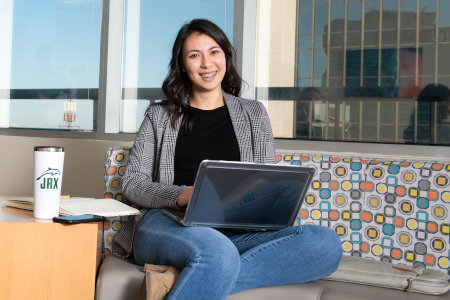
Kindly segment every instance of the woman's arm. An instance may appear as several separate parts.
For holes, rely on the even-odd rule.
[[[160,150],[162,139],[157,139],[157,123],[163,121],[158,119],[157,114],[152,114],[151,109],[147,114],[137,134],[133,147],[130,152],[130,156],[128,162],[122,185],[122,189],[124,197],[141,208],[159,208],[168,207],[177,208],[177,200],[183,189],[179,186],[172,185],[168,183],[162,183],[155,181],[159,176],[159,167],[161,160],[164,160]]]
[[[264,160],[265,163],[275,163],[276,161],[276,155],[275,150],[274,139],[271,125],[269,117],[267,112],[265,108],[261,102],[260,104],[262,108],[261,119],[261,129],[262,127],[261,134],[261,138],[260,143],[264,146],[262,146],[264,150],[263,151],[265,159]]]
[[[274,139],[271,125],[269,117],[267,112],[264,106],[261,102],[254,100],[247,100],[247,104],[252,106],[250,118],[253,141],[253,145],[255,162],[267,164],[271,164],[276,162],[276,156],[275,152]]]

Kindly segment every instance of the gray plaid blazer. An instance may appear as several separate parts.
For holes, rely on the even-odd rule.
[[[174,159],[176,142],[181,123],[181,117],[177,122],[174,129],[170,123],[170,117],[165,106],[159,105],[153,105],[148,110],[136,137],[127,165],[122,184],[123,197],[141,209],[141,214],[129,220],[114,237],[114,247],[113,254],[124,257],[130,256],[135,232],[139,221],[148,209],[168,207],[177,208],[176,203],[178,197],[182,190],[180,186],[173,185],[174,173]],[[275,163],[274,141],[269,118],[264,106],[260,102],[253,100],[247,100],[224,93],[224,97],[230,116],[239,146],[241,161],[261,163]]]

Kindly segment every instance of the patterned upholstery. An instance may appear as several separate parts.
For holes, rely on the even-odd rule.
[[[356,157],[340,157],[324,155],[294,154],[290,155],[279,155],[277,159],[278,163],[314,167],[317,171],[299,215],[298,222],[324,225],[332,228],[340,235],[345,255],[353,255],[398,263],[421,265],[434,269],[449,271],[449,258],[450,254],[449,237],[450,230],[449,219],[450,200],[449,183],[450,165],[439,162],[415,162],[406,160],[394,161],[375,159],[363,159]]]
[[[106,151],[104,181],[104,198],[112,198],[123,202],[122,193],[122,177],[125,171],[126,165],[128,161],[130,149],[129,147],[109,147]],[[112,218],[108,218],[104,223],[103,253],[104,256],[109,256],[112,252],[112,241],[114,236],[117,232],[128,219],[128,217],[116,217]]]
[[[344,254],[408,264],[420,264],[433,269],[450,271],[450,247],[449,243],[450,229],[449,219],[450,201],[449,177],[450,173],[450,164],[441,162],[424,162],[407,160],[391,161],[384,159],[303,154],[296,154],[277,155],[277,163],[312,167],[317,171],[296,222],[304,224],[308,223],[324,225],[333,228],[341,237]],[[131,148],[109,147],[106,154],[105,177],[105,197],[122,200],[121,181]],[[126,218],[109,218],[105,223],[104,246],[104,255],[111,254],[111,240]]]

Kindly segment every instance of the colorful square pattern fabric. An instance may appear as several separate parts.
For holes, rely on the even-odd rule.
[[[341,238],[344,254],[398,263],[421,265],[429,268],[449,271],[450,252],[449,241],[449,212],[450,206],[449,183],[450,165],[438,162],[395,161],[321,155],[295,154],[277,155],[278,164],[298,165],[312,167],[317,171],[298,217],[297,224],[320,224],[334,229]]]
[[[371,160],[367,169],[367,182],[373,182],[374,189],[366,192],[365,201],[365,208],[373,214],[373,221],[369,223],[362,234],[366,234],[366,241],[371,251],[368,255],[416,265],[422,265],[429,268],[449,270],[449,211],[450,206],[449,195],[449,176],[450,172],[445,170],[446,164],[439,162],[389,161]],[[379,235],[375,238],[369,236],[368,227]]]
[[[333,228],[341,238],[344,255],[354,255],[377,260],[414,265],[423,265],[428,268],[447,271],[450,275],[450,164],[441,162],[427,162],[406,160],[394,161],[383,159],[371,159],[359,157],[345,157],[326,155],[296,154],[277,154],[277,163],[291,165],[312,167],[317,171],[295,224],[317,224]],[[109,147],[106,152],[104,196],[122,201],[122,179],[128,159],[130,148],[118,147]],[[109,255],[112,251],[112,241],[114,236],[126,221],[126,217],[108,218],[104,225],[104,255]]]
[[[130,147],[109,147],[107,150],[105,160],[104,187],[104,197],[115,199],[119,201],[123,201],[122,194],[122,178],[125,172],[126,166],[129,157]],[[114,236],[122,226],[128,219],[128,217],[113,217],[107,219],[104,223],[103,246],[103,256],[109,256],[112,252],[112,241]]]

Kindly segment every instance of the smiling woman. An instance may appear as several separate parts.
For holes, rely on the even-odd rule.
[[[334,230],[322,226],[308,225],[301,227],[288,226],[278,231],[256,232],[247,232],[239,230],[219,230],[209,227],[185,227],[164,215],[160,208],[180,209],[188,205],[193,189],[184,187],[193,185],[200,162],[204,160],[240,161],[267,164],[275,162],[274,142],[270,121],[263,104],[257,101],[240,98],[241,80],[233,65],[234,51],[224,32],[212,22],[204,19],[195,19],[180,28],[173,47],[169,73],[162,87],[167,99],[149,107],[134,143],[123,179],[123,196],[141,209],[141,214],[128,222],[114,238],[115,248],[122,254],[133,255],[138,264],[172,265],[180,271],[177,281],[169,286],[149,278],[151,289],[161,290],[168,299],[225,299],[229,294],[257,287],[273,286],[305,282],[321,278],[333,272],[337,267],[342,254],[342,248],[338,237]],[[293,251],[302,254],[300,259]],[[153,265],[150,269],[161,268]]]

